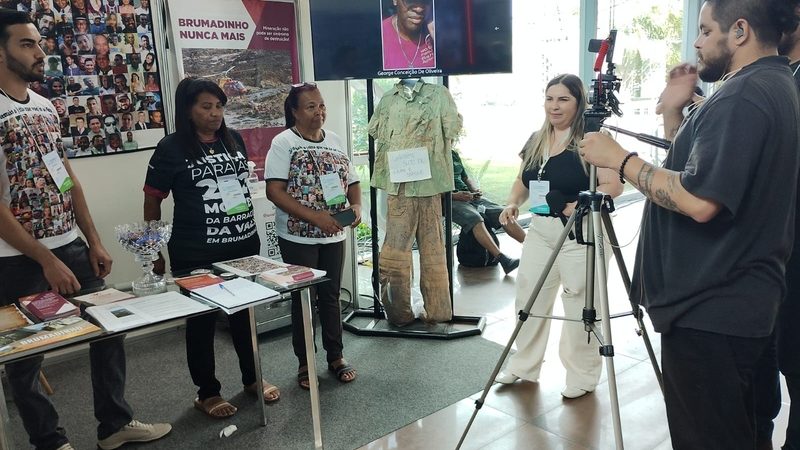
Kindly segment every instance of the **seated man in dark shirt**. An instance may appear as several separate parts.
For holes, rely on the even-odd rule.
[[[453,150],[452,155],[454,170],[454,180],[455,190],[452,194],[452,221],[460,226],[463,232],[471,230],[477,242],[481,244],[501,265],[506,275],[518,267],[520,259],[510,258],[503,254],[498,246],[492,238],[487,228],[487,224],[493,229],[503,228],[509,235],[520,243],[524,242],[525,232],[516,221],[503,226],[499,222],[499,216],[504,208],[482,197],[482,193],[469,176],[461,161],[460,156]]]

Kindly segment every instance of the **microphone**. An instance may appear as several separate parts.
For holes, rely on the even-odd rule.
[[[594,66],[594,72],[599,72],[602,68],[603,61],[609,49],[609,43],[607,39],[601,42],[597,57]]]

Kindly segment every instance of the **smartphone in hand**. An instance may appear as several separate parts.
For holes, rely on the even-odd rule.
[[[335,220],[343,227],[349,226],[355,221],[356,217],[355,212],[349,208],[332,215]]]

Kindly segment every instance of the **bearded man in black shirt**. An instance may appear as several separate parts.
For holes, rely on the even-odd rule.
[[[786,290],[783,274],[792,248],[798,172],[800,165],[800,103],[787,58],[777,56],[777,45],[783,33],[797,28],[796,0],[707,0],[700,11],[700,34],[694,44],[698,52],[699,68],[685,65],[674,70],[661,101],[666,120],[676,123],[677,132],[663,167],[655,167],[600,133],[590,133],[580,145],[586,161],[599,167],[614,168],[647,197],[630,297],[645,306],[657,332],[661,332],[665,403],[674,449],[751,449],[755,447],[752,384],[753,372],[775,326],[779,306]],[[692,95],[698,77],[707,82],[723,80],[723,85],[683,122],[674,120]]]

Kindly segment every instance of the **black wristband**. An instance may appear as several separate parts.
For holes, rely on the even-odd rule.
[[[637,152],[631,152],[626,155],[621,164],[619,170],[619,179],[622,184],[626,183],[625,182],[624,175],[624,170],[625,166],[631,157],[635,156],[639,156]]]

